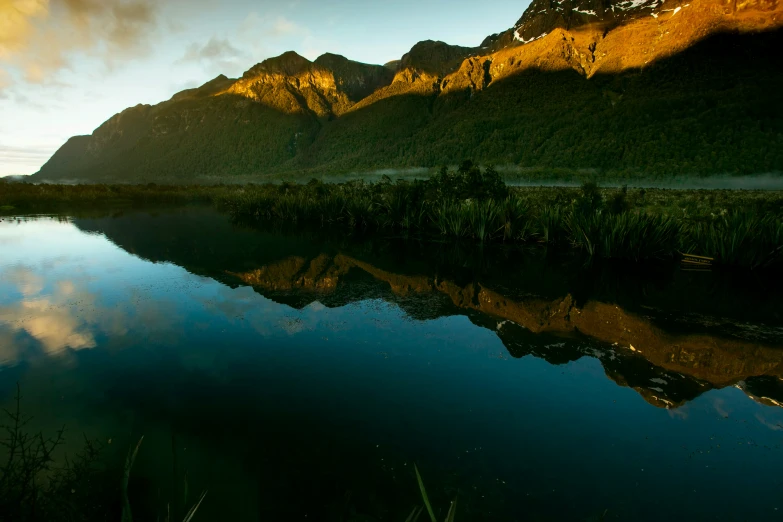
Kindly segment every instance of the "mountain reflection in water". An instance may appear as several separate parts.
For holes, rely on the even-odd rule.
[[[331,237],[323,231],[296,234],[260,231],[236,225],[210,210],[191,209],[73,220],[29,219],[0,221],[0,401],[6,406],[19,380],[39,429],[68,425],[73,432],[115,441],[109,447],[121,461],[133,439],[146,436],[135,474],[139,490],[164,495],[172,458],[187,465],[191,490],[210,489],[203,520],[403,520],[419,500],[412,465],[415,461],[424,472],[430,495],[442,506],[458,492],[464,520],[580,520],[591,519],[642,520],[679,519],[774,520],[779,503],[783,401],[783,319],[778,301],[783,284],[768,274],[692,273],[673,266],[585,265],[584,260],[531,251],[387,239]],[[668,502],[658,501],[665,486]]]
[[[272,300],[299,308],[316,301],[333,308],[364,299],[382,298],[399,304],[411,317],[424,319],[465,314],[474,324],[494,330],[512,357],[535,356],[557,365],[588,356],[599,359],[613,382],[636,389],[650,404],[666,408],[681,405],[712,388],[737,385],[744,390],[753,390],[756,377],[770,376],[783,383],[783,309],[777,301],[783,286],[780,280],[758,279],[747,275],[680,272],[676,267],[651,266],[635,269],[624,266],[585,267],[583,260],[548,258],[539,251],[520,252],[390,240],[369,241],[263,234],[233,226],[206,211],[194,218],[193,213],[94,221],[74,220],[81,230],[101,233],[126,250],[149,260],[173,262],[192,272],[218,279],[230,285],[245,284]],[[772,401],[783,402],[783,385],[762,387]]]

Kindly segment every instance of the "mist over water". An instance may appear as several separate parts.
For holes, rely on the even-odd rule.
[[[726,175],[705,177],[695,176],[682,176],[660,180],[618,181],[598,181],[599,186],[604,187],[655,188],[661,189],[688,190],[767,190],[775,191],[783,190],[783,174],[765,174],[739,177]],[[554,180],[544,181],[533,180],[529,181],[519,180],[506,180],[507,185],[517,187],[552,186],[579,187],[583,182]],[[584,181],[591,180],[587,176]]]
[[[606,179],[596,170],[589,169],[573,175],[568,179],[553,177],[526,175],[526,170],[513,166],[500,166],[495,169],[500,173],[507,185],[514,187],[578,187],[587,181],[595,181],[602,187],[656,188],[663,189],[696,190],[765,190],[776,191],[783,190],[783,173],[776,172],[745,176],[723,175],[701,176],[693,175],[626,180]],[[361,172],[354,172],[341,175],[328,175],[317,177],[324,182],[339,183],[361,180],[370,183],[377,183],[387,176],[393,181],[400,179],[409,181],[427,179],[436,173],[438,169],[419,168],[383,169]],[[450,166],[450,170],[455,170],[458,166]]]
[[[565,175],[549,177],[545,174],[530,175],[531,170],[513,166],[497,166],[496,170],[500,173],[507,185],[513,187],[578,187],[587,181],[595,181],[599,186],[609,188],[626,186],[630,188],[650,188],[682,190],[760,190],[779,191],[783,190],[783,172],[773,172],[753,175],[739,176],[725,174],[705,176],[694,175],[665,177],[665,176],[634,179],[615,179],[611,176],[602,175],[597,169],[585,169]],[[318,174],[310,176],[299,174],[290,174],[239,176],[232,179],[210,176],[200,176],[187,181],[191,183],[208,185],[217,184],[269,183],[278,184],[285,182],[306,183],[313,178],[325,183],[343,183],[361,180],[366,183],[378,183],[388,177],[393,182],[399,180],[425,180],[438,172],[439,168],[411,167],[409,168],[392,168],[350,172],[339,174]],[[34,183],[49,183],[67,185],[87,184],[96,182],[93,180],[75,179],[62,179],[52,180],[36,179]],[[28,176],[7,176],[8,181],[32,182]],[[448,168],[455,171],[458,166],[452,165]],[[116,183],[105,179],[104,183]],[[160,184],[166,184],[166,180],[160,180]]]

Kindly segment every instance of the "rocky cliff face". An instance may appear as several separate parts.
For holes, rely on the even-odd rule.
[[[571,31],[588,25],[602,31],[603,36],[618,26],[634,21],[649,18],[656,20],[663,20],[673,17],[691,7],[696,11],[709,11],[714,15],[736,15],[749,12],[765,13],[774,13],[778,7],[778,0],[694,0],[534,0],[511,31],[514,41],[525,44],[544,37],[557,29]]]
[[[513,29],[513,34],[516,41],[523,43],[528,43],[543,37],[557,29],[571,30],[589,24],[597,24],[607,31],[621,23],[645,16],[651,16],[661,11],[667,0],[534,0]],[[678,0],[669,0],[667,6],[674,10],[678,5]]]
[[[228,94],[236,94],[290,114],[310,112],[322,118],[338,116],[343,113],[358,101],[380,88],[390,84],[393,77],[392,71],[382,66],[357,63],[335,54],[324,54],[312,62],[294,52],[288,52],[277,57],[266,60],[248,70],[241,78],[224,91]]]

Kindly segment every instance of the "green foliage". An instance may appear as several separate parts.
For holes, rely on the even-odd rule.
[[[122,507],[121,522],[132,522],[132,512],[128,494],[128,490],[131,470],[135,462],[140,447],[143,441],[143,437],[141,437],[133,450],[129,450],[123,470],[122,485]]]
[[[557,205],[545,205],[541,210],[538,216],[539,228],[542,242],[549,244],[557,244],[563,240],[565,236],[567,215],[566,210],[563,206]]]
[[[592,213],[574,212],[569,216],[568,225],[572,245],[585,250],[590,256],[636,260],[672,257],[676,255],[680,244],[682,225],[668,217],[639,212],[616,214],[600,210]]]
[[[442,167],[438,174],[429,179],[428,186],[439,198],[458,199],[462,200],[469,199],[485,200],[490,199],[499,200],[505,198],[508,193],[508,189],[499,174],[493,166],[489,166],[482,172],[479,166],[467,159],[460,166],[456,172],[450,172],[446,166]]]
[[[492,199],[481,201],[471,202],[469,206],[469,212],[470,236],[474,239],[482,243],[488,241],[498,229],[498,221],[501,214],[500,206]]]
[[[780,263],[783,256],[783,221],[778,217],[761,215],[744,210],[735,210],[708,221],[694,223],[688,227],[684,243],[687,251],[714,258],[720,264],[746,267],[753,269]]]
[[[437,522],[437,519],[431,504],[421,476],[417,466],[414,463],[414,468],[421,496],[428,514],[431,522]],[[451,503],[444,522],[453,522],[456,515],[456,511],[457,499],[456,498]],[[407,519],[414,520],[418,518],[418,514],[416,508]]]
[[[602,208],[603,204],[603,198],[600,192],[597,184],[593,181],[588,181],[583,184],[581,188],[582,193],[576,203],[576,211],[578,212],[587,214],[595,212]]]
[[[518,241],[525,242],[530,240],[535,236],[534,221],[531,216],[527,204],[520,198],[514,195],[506,198],[500,205],[500,221],[502,229],[502,235],[503,241]]]
[[[439,176],[429,182],[327,185],[325,194],[316,196],[308,186],[294,187],[293,192],[282,196],[261,187],[234,193],[219,201],[221,206],[238,217],[251,217],[262,221],[339,226],[358,231],[401,230],[421,236],[438,236],[482,242],[497,241],[522,243],[536,241],[550,245],[569,245],[597,257],[635,260],[676,257],[682,251],[714,257],[719,264],[753,267],[770,266],[781,261],[781,199],[779,194],[755,195],[725,191],[648,191],[629,194],[627,189],[601,189],[594,184],[586,184],[580,189],[515,189],[504,199],[460,199],[445,197],[457,176],[444,169]],[[741,218],[712,218],[712,212],[724,205],[732,207],[748,206],[757,208]],[[772,212],[768,218],[757,217]]]
[[[116,210],[127,207],[147,207],[159,205],[211,204],[239,219],[284,226],[338,227],[353,233],[389,233],[426,238],[443,237],[464,241],[520,243],[536,242],[559,247],[570,245],[593,256],[635,260],[674,257],[679,252],[715,257],[717,264],[755,268],[781,264],[783,193],[768,191],[692,190],[602,188],[590,182],[579,188],[555,187],[500,188],[494,172],[465,161],[456,172],[445,168],[431,179],[410,181],[385,179],[376,184],[359,181],[330,185],[314,179],[305,184],[210,186],[97,185],[66,186],[56,185],[0,184],[0,201],[16,207],[12,212],[83,212],[88,209]],[[466,197],[470,185],[482,197]]]
[[[621,190],[613,195],[607,202],[607,209],[614,215],[621,214],[628,211],[631,206],[627,199],[627,186],[623,186]]]

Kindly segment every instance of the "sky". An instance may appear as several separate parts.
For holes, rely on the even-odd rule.
[[[378,64],[398,59],[418,41],[429,39],[476,47],[487,35],[509,29],[523,13],[528,0],[435,0],[220,0],[0,0],[0,176],[33,173],[71,136],[89,134],[112,115],[138,103],[154,104],[170,98],[175,92],[200,85],[222,73],[234,78],[264,59],[292,49],[311,60],[328,51],[354,60]]]

